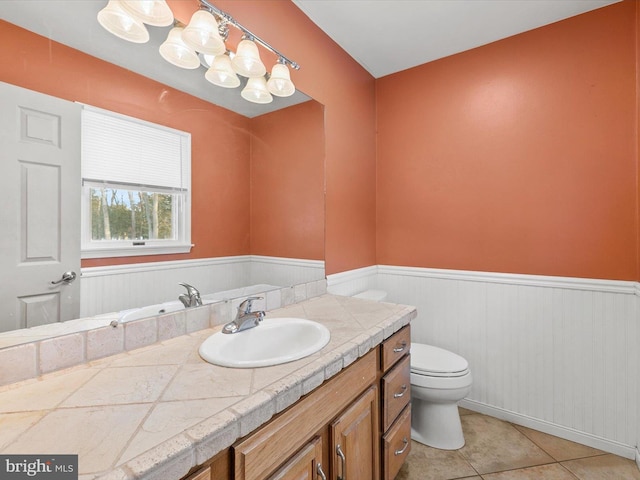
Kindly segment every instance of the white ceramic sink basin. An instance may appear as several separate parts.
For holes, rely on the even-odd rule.
[[[199,349],[200,356],[206,361],[213,364],[227,367],[242,368],[251,368],[276,365],[300,359],[317,352],[327,344],[330,338],[330,332],[324,325],[310,320],[298,318],[266,318],[256,327],[232,334],[216,333],[205,340],[201,345]]]

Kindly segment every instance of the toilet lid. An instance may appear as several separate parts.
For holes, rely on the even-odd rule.
[[[434,346],[415,343],[411,343],[411,371],[420,374],[432,376],[461,376],[467,373],[468,369],[468,362],[462,357],[450,351]]]

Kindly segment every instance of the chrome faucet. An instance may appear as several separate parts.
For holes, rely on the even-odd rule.
[[[180,283],[178,284],[186,288],[187,292],[179,295],[178,299],[182,302],[185,308],[189,308],[198,306],[202,306],[202,302],[200,294],[198,290],[194,287],[188,284],[184,283]]]
[[[235,320],[226,324],[221,331],[228,334],[235,333],[258,326],[266,314],[264,311],[251,311],[253,300],[263,299],[260,297],[248,297],[239,305]]]

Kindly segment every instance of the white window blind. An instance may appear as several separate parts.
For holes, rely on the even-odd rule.
[[[81,142],[83,195],[82,200],[82,258],[96,258],[179,253],[188,253],[191,249],[191,134],[94,107],[83,105]],[[130,212],[123,216],[121,211]]]
[[[85,106],[82,113],[82,176],[85,182],[101,182],[162,188],[181,191],[190,189],[190,134],[176,130],[96,108]]]

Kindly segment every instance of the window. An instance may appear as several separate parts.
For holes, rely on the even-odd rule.
[[[93,107],[83,106],[82,118],[82,258],[93,258],[170,253],[186,253],[190,251],[190,134]]]

